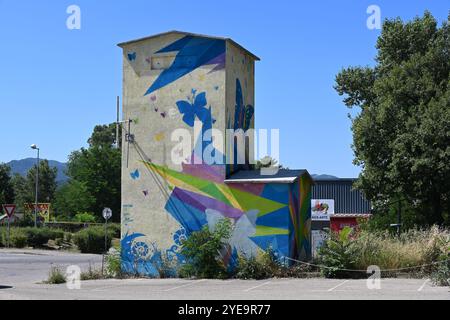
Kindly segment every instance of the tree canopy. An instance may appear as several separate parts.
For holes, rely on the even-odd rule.
[[[121,150],[115,147],[115,124],[105,126],[96,126],[92,135],[88,140],[89,148],[83,148],[77,151],[72,152],[69,158],[67,173],[71,180],[70,184],[64,187],[58,192],[57,203],[58,211],[67,215],[71,210],[71,215],[84,212],[88,212],[92,213],[100,218],[104,208],[109,206],[113,211],[113,221],[120,221],[121,193]]]
[[[428,224],[449,222],[450,200],[450,71],[450,29],[448,20],[439,27],[436,19],[427,11],[423,17],[418,17],[408,22],[404,22],[399,18],[385,21],[376,47],[378,51],[375,67],[350,67],[343,70],[337,75],[335,88],[340,95],[344,96],[344,102],[347,107],[358,107],[359,112],[352,120],[352,128],[354,140],[355,164],[361,166],[362,171],[356,186],[363,190],[368,198],[377,206],[397,200],[401,200],[414,209],[418,221]]]
[[[14,191],[11,179],[11,171],[10,167],[5,164],[0,164],[0,213],[2,210],[2,204],[9,204],[13,203],[14,199]]]

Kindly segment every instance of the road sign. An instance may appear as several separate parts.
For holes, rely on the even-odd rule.
[[[112,210],[109,208],[105,208],[103,211],[103,216],[105,220],[109,220],[112,216]]]
[[[5,212],[9,219],[10,218],[14,215],[16,209],[16,205],[10,204],[5,204],[4,203],[3,208]]]

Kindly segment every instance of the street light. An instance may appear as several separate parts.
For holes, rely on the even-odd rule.
[[[39,177],[39,168],[40,162],[39,164],[40,149],[36,144],[32,144],[30,149],[37,150],[37,165],[35,187],[35,201],[34,220],[34,226],[37,227],[37,219],[38,201],[38,197]]]

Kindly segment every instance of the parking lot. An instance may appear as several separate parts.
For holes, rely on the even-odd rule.
[[[101,260],[101,256],[60,253],[22,253],[0,250],[0,299],[53,299],[57,300],[66,299],[90,299],[111,300],[122,299],[139,300],[143,299],[166,300],[281,300],[289,299],[300,300],[310,299],[315,300],[337,299],[346,300],[375,299],[406,299],[427,300],[431,299],[450,300],[450,289],[443,287],[434,287],[428,279],[381,279],[380,289],[368,289],[366,280],[297,279],[278,279],[258,281],[229,280],[225,281],[215,280],[196,280],[167,279],[155,280],[143,279],[90,281],[82,282],[80,290],[71,290],[65,285],[48,285],[40,284],[45,278],[52,263],[66,266],[73,264],[80,265],[84,270],[91,264],[98,265]]]

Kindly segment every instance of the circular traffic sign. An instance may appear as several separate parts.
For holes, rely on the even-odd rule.
[[[105,208],[102,213],[105,220],[109,220],[112,216],[112,210],[109,208]]]

